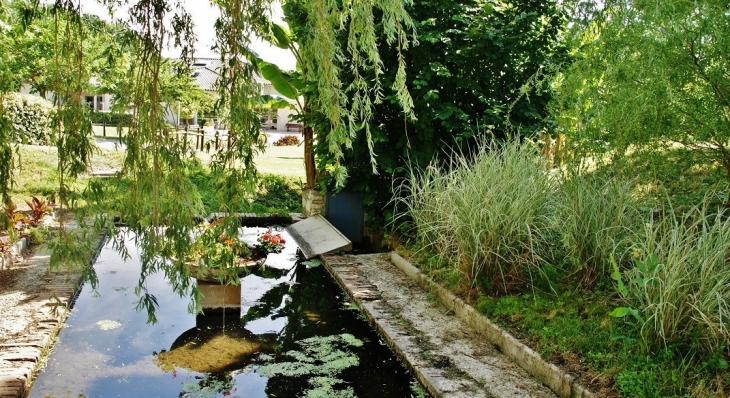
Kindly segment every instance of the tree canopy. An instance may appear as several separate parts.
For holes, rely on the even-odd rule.
[[[555,69],[552,65],[564,63],[568,57],[567,50],[560,41],[560,34],[568,19],[566,11],[559,1],[522,0],[509,2],[496,0],[484,1],[425,0],[408,9],[417,31],[417,43],[400,53],[390,52],[384,57],[385,88],[398,81],[398,62],[402,56],[411,68],[405,83],[413,98],[413,121],[397,104],[394,89],[385,89],[383,102],[376,105],[368,127],[373,138],[371,149],[364,133],[353,141],[353,149],[344,153],[344,164],[351,175],[344,189],[362,193],[371,220],[383,222],[390,210],[382,210],[391,197],[394,182],[405,175],[408,165],[425,166],[444,148],[460,147],[467,151],[477,135],[490,134],[498,140],[514,135],[531,136],[547,126],[549,92],[532,93],[528,96],[521,95],[521,88],[542,71]],[[319,170],[330,171],[335,160],[329,155],[327,143],[319,140],[317,155]],[[295,33],[307,14],[300,10],[286,15]],[[310,85],[308,90],[315,103],[322,96],[318,89]],[[369,167],[369,151],[377,153],[377,168]],[[322,181],[330,189],[337,189],[335,180],[326,178]],[[327,121],[312,115],[316,127],[326,126]],[[340,46],[347,48],[347,34],[340,35]],[[342,79],[347,84],[357,77],[348,73]]]
[[[648,1],[628,0],[609,0],[599,4],[587,3],[585,19],[574,26],[572,38],[576,47],[577,59],[558,82],[559,94],[554,105],[554,112],[562,128],[576,146],[588,151],[621,155],[630,147],[638,148],[649,145],[678,144],[701,152],[725,169],[730,179],[730,132],[727,128],[730,114],[730,22],[726,3],[715,1],[690,2],[679,0]]]

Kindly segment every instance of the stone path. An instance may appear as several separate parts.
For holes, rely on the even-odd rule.
[[[23,397],[31,383],[43,353],[49,350],[68,313],[68,309],[76,293],[75,285],[80,276],[69,273],[47,273],[48,254],[40,252],[29,255],[25,262],[14,266],[10,269],[1,272],[0,295],[0,398]]]
[[[322,257],[329,270],[360,306],[389,344],[412,370],[433,396],[450,398],[483,397],[556,397],[552,391],[532,378],[453,314],[448,312],[433,298],[387,260],[387,255],[381,254],[366,255],[326,255]]]

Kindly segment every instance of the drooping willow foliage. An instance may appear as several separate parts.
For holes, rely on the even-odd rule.
[[[82,94],[90,78],[84,65],[83,48],[87,33],[81,21],[78,5],[71,1],[65,0],[54,4],[50,11],[53,15],[55,35],[54,40],[55,53],[53,58],[54,72],[54,83],[53,88],[56,111],[53,124],[58,151],[59,185],[59,202],[62,211],[65,207],[79,209],[79,195],[68,188],[69,181],[75,179],[88,170],[95,148],[92,136],[92,129],[90,121],[87,116]],[[94,280],[93,270],[88,266],[87,256],[82,254],[89,251],[87,240],[68,234],[62,223],[59,235],[52,245],[54,249],[52,253],[51,262],[54,267],[61,264],[68,268],[83,270],[86,278]]]
[[[9,53],[8,42],[0,40],[0,182],[0,196],[4,200],[8,195],[8,191],[10,187],[12,171],[15,169],[15,160],[13,143],[15,140],[11,123],[5,116],[5,112],[3,108],[5,94],[16,89],[12,73],[9,67]],[[9,8],[5,1],[0,1],[0,35],[6,35],[10,28],[7,22],[9,19]]]
[[[331,171],[338,185],[343,185],[348,172],[340,163],[344,148],[350,149],[358,131],[365,131],[374,173],[377,173],[369,123],[372,117],[373,105],[382,101],[384,97],[381,79],[384,72],[384,66],[377,48],[378,40],[375,27],[375,8],[382,12],[381,22],[385,40],[398,54],[398,68],[393,90],[405,113],[412,117],[413,102],[406,87],[406,70],[402,51],[409,46],[409,33],[414,30],[414,24],[404,8],[413,1],[371,0],[367,1],[349,0],[298,0],[307,18],[306,37],[299,38],[302,69],[306,80],[316,85],[318,93],[317,110],[323,113],[330,122],[330,132],[318,132],[324,135],[329,148],[336,162]],[[342,63],[348,68],[347,73],[353,73],[352,83],[345,87],[341,79]],[[338,34],[347,31],[347,49],[346,53],[338,43]],[[344,59],[350,62],[338,63]]]
[[[176,293],[193,296],[191,309],[195,309],[200,296],[192,283],[185,260],[190,254],[196,222],[203,215],[200,197],[188,177],[188,162],[196,155],[166,126],[161,77],[167,67],[161,54],[165,46],[174,45],[183,50],[174,71],[189,74],[195,40],[191,17],[178,0],[100,0],[112,10],[120,6],[128,6],[128,16],[123,22],[126,32],[123,42],[132,56],[122,97],[115,99],[117,109],[126,107],[134,114],[125,139],[127,150],[121,173],[123,183],[111,187],[93,180],[84,193],[70,191],[68,182],[87,172],[94,149],[88,112],[82,96],[90,78],[83,49],[85,34],[80,0],[57,0],[50,9],[55,18],[55,78],[54,95],[57,113],[54,125],[59,151],[59,192],[62,205],[76,211],[80,226],[90,211],[96,214],[94,229],[84,230],[86,234],[98,233],[100,228],[110,231],[117,249],[124,254],[124,236],[117,233],[115,221],[121,221],[140,246],[142,266],[136,293],[139,297],[138,308],[147,310],[152,322],[157,304],[154,293],[147,290],[146,277],[154,273],[164,273]],[[380,78],[384,66],[377,52],[374,13],[380,9],[386,42],[398,52],[409,44],[407,37],[414,26],[405,11],[407,0],[373,0],[361,1],[309,0],[304,3],[308,9],[309,40],[301,50],[305,78],[317,84],[322,99],[315,110],[324,114],[331,122],[331,132],[322,132],[336,157],[341,157],[343,148],[349,147],[358,131],[367,126],[373,104],[383,100]],[[255,80],[256,71],[249,48],[255,36],[263,37],[271,31],[271,8],[274,0],[215,0],[221,15],[215,26],[218,37],[216,47],[223,65],[220,71],[217,109],[229,131],[228,146],[215,154],[211,162],[213,181],[228,216],[224,222],[229,233],[234,236],[239,225],[234,215],[253,193],[257,177],[254,158],[262,148],[260,121],[254,110],[262,90]],[[15,158],[13,150],[16,139],[6,120],[0,117],[0,194],[6,196],[10,187]],[[83,240],[62,230],[60,237],[53,245],[52,264],[67,266],[85,261]],[[405,65],[401,62],[395,89],[406,113],[410,113],[411,101],[405,86]],[[0,94],[14,90],[14,77],[6,74],[0,63]],[[345,59],[350,59],[348,73],[355,72],[355,82],[345,88],[339,78]],[[347,27],[349,35],[347,52],[340,49],[335,36]],[[0,22],[7,3],[0,0]],[[82,267],[93,282],[93,269]],[[344,169],[339,169],[340,180],[346,176]],[[366,80],[364,76],[373,76],[376,80]]]

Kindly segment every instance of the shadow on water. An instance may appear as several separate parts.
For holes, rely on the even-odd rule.
[[[227,396],[250,397],[296,397],[318,392],[320,396],[395,397],[410,397],[415,381],[322,267],[311,268],[296,262],[296,247],[290,242],[283,253],[269,256],[266,266],[241,279],[239,307],[222,310],[207,310],[204,315],[192,315],[187,312],[188,299],[174,294],[162,275],[155,275],[147,281],[147,288],[155,293],[160,304],[157,325],[147,325],[145,315],[134,310],[134,289],[139,273],[138,253],[131,240],[127,244],[132,258],[125,263],[113,249],[105,247],[95,265],[100,280],[97,292],[85,288],[80,295],[45,369],[38,377],[30,393],[30,397],[158,397],[206,397]],[[253,239],[264,229],[246,228],[243,239]]]

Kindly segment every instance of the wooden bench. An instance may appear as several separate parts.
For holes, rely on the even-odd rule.
[[[289,132],[290,130],[291,129],[289,128],[296,129],[301,132],[301,124],[297,123],[286,123],[286,131]]]

